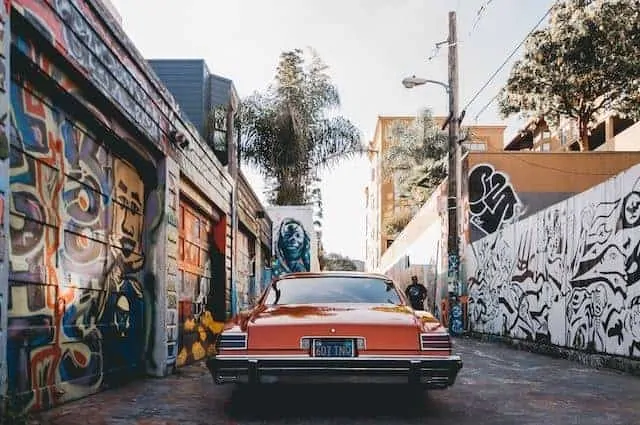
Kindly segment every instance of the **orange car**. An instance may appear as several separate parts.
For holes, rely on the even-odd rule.
[[[283,276],[274,281],[261,296],[255,308],[239,315],[227,323],[217,342],[217,354],[206,361],[216,384],[238,383],[243,384],[282,383],[398,383],[415,384],[426,389],[443,389],[453,385],[462,366],[461,357],[452,354],[451,340],[447,330],[429,313],[410,308],[403,294],[388,277],[376,274],[351,272],[323,272],[319,273],[295,273]]]

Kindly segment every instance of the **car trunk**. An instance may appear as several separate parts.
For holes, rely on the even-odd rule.
[[[343,337],[347,338],[360,337],[365,339],[366,350],[411,350],[419,348],[419,322],[410,310],[402,306],[379,305],[351,305],[292,305],[269,307],[251,319],[248,330],[249,350],[300,350],[302,338]]]

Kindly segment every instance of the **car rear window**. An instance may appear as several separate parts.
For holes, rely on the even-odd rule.
[[[266,305],[298,304],[355,303],[388,304],[401,305],[402,302],[397,291],[391,282],[380,278],[356,277],[302,277],[276,281],[270,288],[264,301]]]

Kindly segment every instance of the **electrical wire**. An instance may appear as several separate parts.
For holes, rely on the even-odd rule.
[[[518,51],[525,43],[528,39],[533,33],[542,23],[551,12],[555,6],[558,1],[555,1],[552,5],[547,11],[539,20],[536,24],[527,34],[522,40],[507,57],[494,73],[493,73],[485,83],[474,95],[468,103],[464,106],[463,111],[467,109],[478,97],[486,88],[493,80],[497,75],[506,65],[509,61]]]
[[[468,37],[472,37],[471,36],[476,29],[482,17],[486,11],[488,7],[493,1],[494,0],[486,0],[482,5],[480,8],[476,13],[476,18],[473,24],[471,29],[468,34]]]
[[[500,92],[498,92],[483,106],[479,112],[475,115],[474,120],[477,124],[478,119],[483,112],[497,99],[500,94]]]
[[[494,0],[486,0],[479,9],[476,13],[476,19],[473,25],[466,38],[462,40],[458,40],[457,44],[461,44],[470,38],[488,7]],[[427,62],[429,62],[436,58],[440,56],[441,49],[443,45],[451,46],[445,40],[444,42],[436,43],[431,53],[427,59]],[[455,9],[457,13],[460,8],[461,0],[457,0]]]

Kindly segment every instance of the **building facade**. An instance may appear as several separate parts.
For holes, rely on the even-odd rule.
[[[257,196],[240,170],[236,152],[237,140],[234,123],[235,113],[240,100],[232,80],[212,73],[203,59],[154,59],[148,61],[176,99],[182,110],[188,117],[194,117],[194,121],[202,136],[233,178],[232,203],[232,234],[231,241],[232,251],[230,301],[229,308],[232,314],[248,307],[255,301],[259,290],[263,285],[261,281],[270,265],[271,247],[271,222]],[[255,218],[257,214],[262,215],[260,219]]]
[[[0,5],[2,84],[0,95],[1,136],[0,141],[0,198],[2,207],[0,259],[0,392],[16,394],[29,410],[43,409],[90,394],[123,380],[142,375],[164,376],[179,366],[200,359],[213,351],[214,337],[231,308],[234,211],[234,191],[239,185],[194,125],[179,111],[178,103],[141,56],[110,11],[100,2],[84,0],[16,0]]]
[[[226,148],[236,146],[228,140],[236,136],[232,130],[235,110],[239,100],[238,94],[232,80],[218,75],[212,74],[204,59],[149,59],[149,63],[160,79],[174,96],[181,110],[194,125],[210,146],[223,165],[228,165],[229,157],[235,155]]]
[[[527,123],[507,144],[504,149],[508,151],[526,150],[536,152],[548,152],[579,151],[579,134],[576,119],[562,118],[556,129],[550,127],[543,117],[533,117]],[[592,129],[589,138],[589,151],[629,151],[640,150],[640,139],[636,136],[640,135],[640,123],[636,123],[632,120],[621,118],[613,113],[606,113],[597,119],[598,124]]]
[[[381,258],[384,253],[393,242],[396,236],[389,234],[385,229],[385,222],[399,212],[401,205],[401,198],[393,179],[383,177],[382,168],[383,159],[387,151],[395,142],[393,128],[398,125],[411,125],[416,118],[409,116],[379,116],[377,121],[373,138],[369,144],[370,180],[365,190],[365,200],[367,212],[365,229],[366,235],[365,258],[365,266],[367,270],[374,270],[379,267]],[[494,152],[503,150],[505,126],[481,125],[467,127],[473,136],[463,144],[470,152]],[[434,117],[435,123],[440,126],[445,122],[446,117]]]
[[[232,297],[233,301],[231,309],[232,313],[236,313],[254,305],[262,290],[269,281],[269,271],[271,267],[271,258],[272,224],[271,219],[244,175],[240,171],[238,193],[238,218],[237,241],[234,265],[238,270],[232,286]]]

